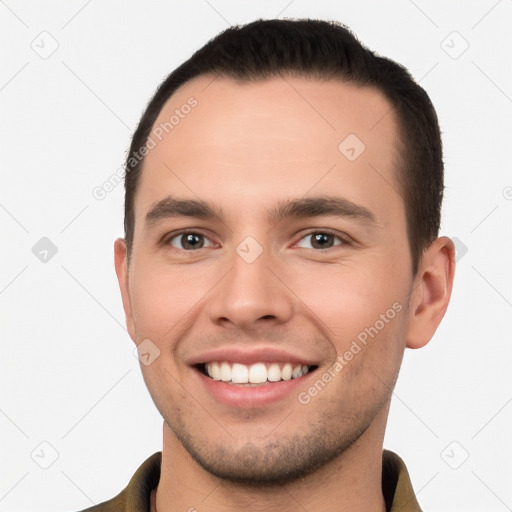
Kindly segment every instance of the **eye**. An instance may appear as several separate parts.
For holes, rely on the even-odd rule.
[[[304,248],[323,249],[329,249],[329,248],[341,245],[348,245],[348,242],[344,240],[340,237],[328,231],[316,231],[310,233],[303,237],[297,245]],[[309,239],[312,247],[303,244]],[[341,243],[337,244],[333,244],[334,239],[338,239]]]
[[[191,251],[207,247],[212,247],[213,243],[205,236],[196,232],[188,231],[176,234],[168,238],[165,243],[170,245],[178,249],[182,249],[190,252]],[[205,241],[209,242],[211,245],[205,245]]]

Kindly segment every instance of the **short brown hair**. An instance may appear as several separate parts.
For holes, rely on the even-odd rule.
[[[125,167],[125,209],[124,228],[129,260],[132,249],[135,219],[134,200],[144,160],[132,158],[147,142],[154,124],[163,106],[180,86],[196,77],[207,74],[234,79],[241,82],[265,79],[284,74],[323,79],[336,79],[361,86],[368,86],[379,90],[391,104],[399,122],[400,144],[400,168],[397,173],[400,192],[404,200],[407,218],[407,228],[413,271],[415,276],[424,250],[437,238],[440,226],[444,176],[441,136],[436,112],[426,92],[414,80],[407,69],[391,60],[377,55],[362,45],[348,28],[337,22],[307,19],[278,19],[260,20],[241,26],[232,26],[212,39],[170,74],[159,87],[144,112],[133,136]]]

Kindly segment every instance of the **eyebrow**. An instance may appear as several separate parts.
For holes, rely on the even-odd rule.
[[[349,218],[357,220],[367,224],[378,224],[376,216],[367,208],[341,197],[333,196],[320,196],[316,197],[304,198],[286,201],[281,201],[267,212],[267,217],[269,221],[276,223],[289,218],[305,218],[323,216],[332,216]],[[223,212],[213,204],[207,201],[191,199],[180,199],[172,196],[168,196],[153,205],[145,219],[145,225],[148,229],[164,219],[180,217],[190,217],[202,219],[215,219],[223,222]]]

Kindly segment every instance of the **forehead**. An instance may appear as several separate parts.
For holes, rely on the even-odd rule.
[[[323,81],[308,78],[280,77],[249,82],[238,82],[225,78],[201,76],[183,85],[166,103],[153,126],[151,137],[154,145],[145,158],[136,204],[142,215],[154,202],[169,194],[236,203],[235,193],[245,197],[240,203],[246,211],[258,204],[269,208],[274,199],[286,196],[305,196],[310,189],[318,192],[337,189],[356,202],[383,203],[383,191],[389,200],[400,201],[394,173],[397,159],[397,125],[391,105],[379,91],[368,87],[360,87],[335,80]]]
[[[322,152],[317,135],[323,135],[324,147],[332,148],[332,141],[336,142],[346,132],[351,132],[372,143],[375,149],[378,142],[387,143],[382,136],[394,131],[395,120],[392,107],[384,96],[376,88],[362,87],[337,80],[322,81],[303,77],[277,77],[248,82],[238,82],[230,79],[210,76],[200,76],[179,88],[163,107],[153,127],[164,127],[173,116],[176,123],[168,133],[161,134],[169,142],[193,144],[222,152],[224,148],[244,145],[244,150],[258,152],[258,138],[261,142],[269,132],[280,132],[279,156],[289,149],[295,152],[308,140],[307,151]],[[197,106],[189,110],[186,106],[192,97],[197,101]],[[246,127],[250,132],[236,133],[239,127]],[[183,110],[191,111],[184,115]],[[211,129],[214,122],[216,130]],[[181,113],[180,119],[175,115]],[[227,132],[231,137],[225,138]]]

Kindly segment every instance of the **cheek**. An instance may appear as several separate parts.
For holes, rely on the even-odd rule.
[[[403,291],[400,282],[396,279],[390,284],[389,271],[380,271],[381,265],[373,263],[374,270],[369,262],[362,263],[348,260],[338,264],[323,265],[319,264],[316,268],[310,268],[303,272],[295,271],[295,275],[289,274],[288,282],[294,283],[292,287],[307,309],[313,312],[329,331],[329,338],[335,335],[343,339],[354,338],[366,328],[378,323],[377,327],[382,328],[382,322],[389,323],[397,317],[403,307],[402,301]]]
[[[190,267],[180,268],[151,262],[147,264],[139,264],[140,271],[132,273],[131,292],[133,314],[136,319],[137,329],[140,336],[154,338],[156,342],[169,335],[171,328],[180,330],[180,326],[194,310],[211,286],[207,280]]]
[[[341,358],[343,381],[347,384],[352,381],[360,383],[369,393],[372,386],[380,387],[379,378],[389,385],[395,380],[401,361],[405,344],[406,305],[403,300],[405,288],[405,284],[396,279],[389,285],[389,276],[369,265],[362,267],[348,264],[319,266],[317,272],[309,272],[307,279],[295,280],[297,295],[302,298],[307,306],[306,310],[314,312],[314,317],[308,313],[318,327],[330,341],[339,358]]]

